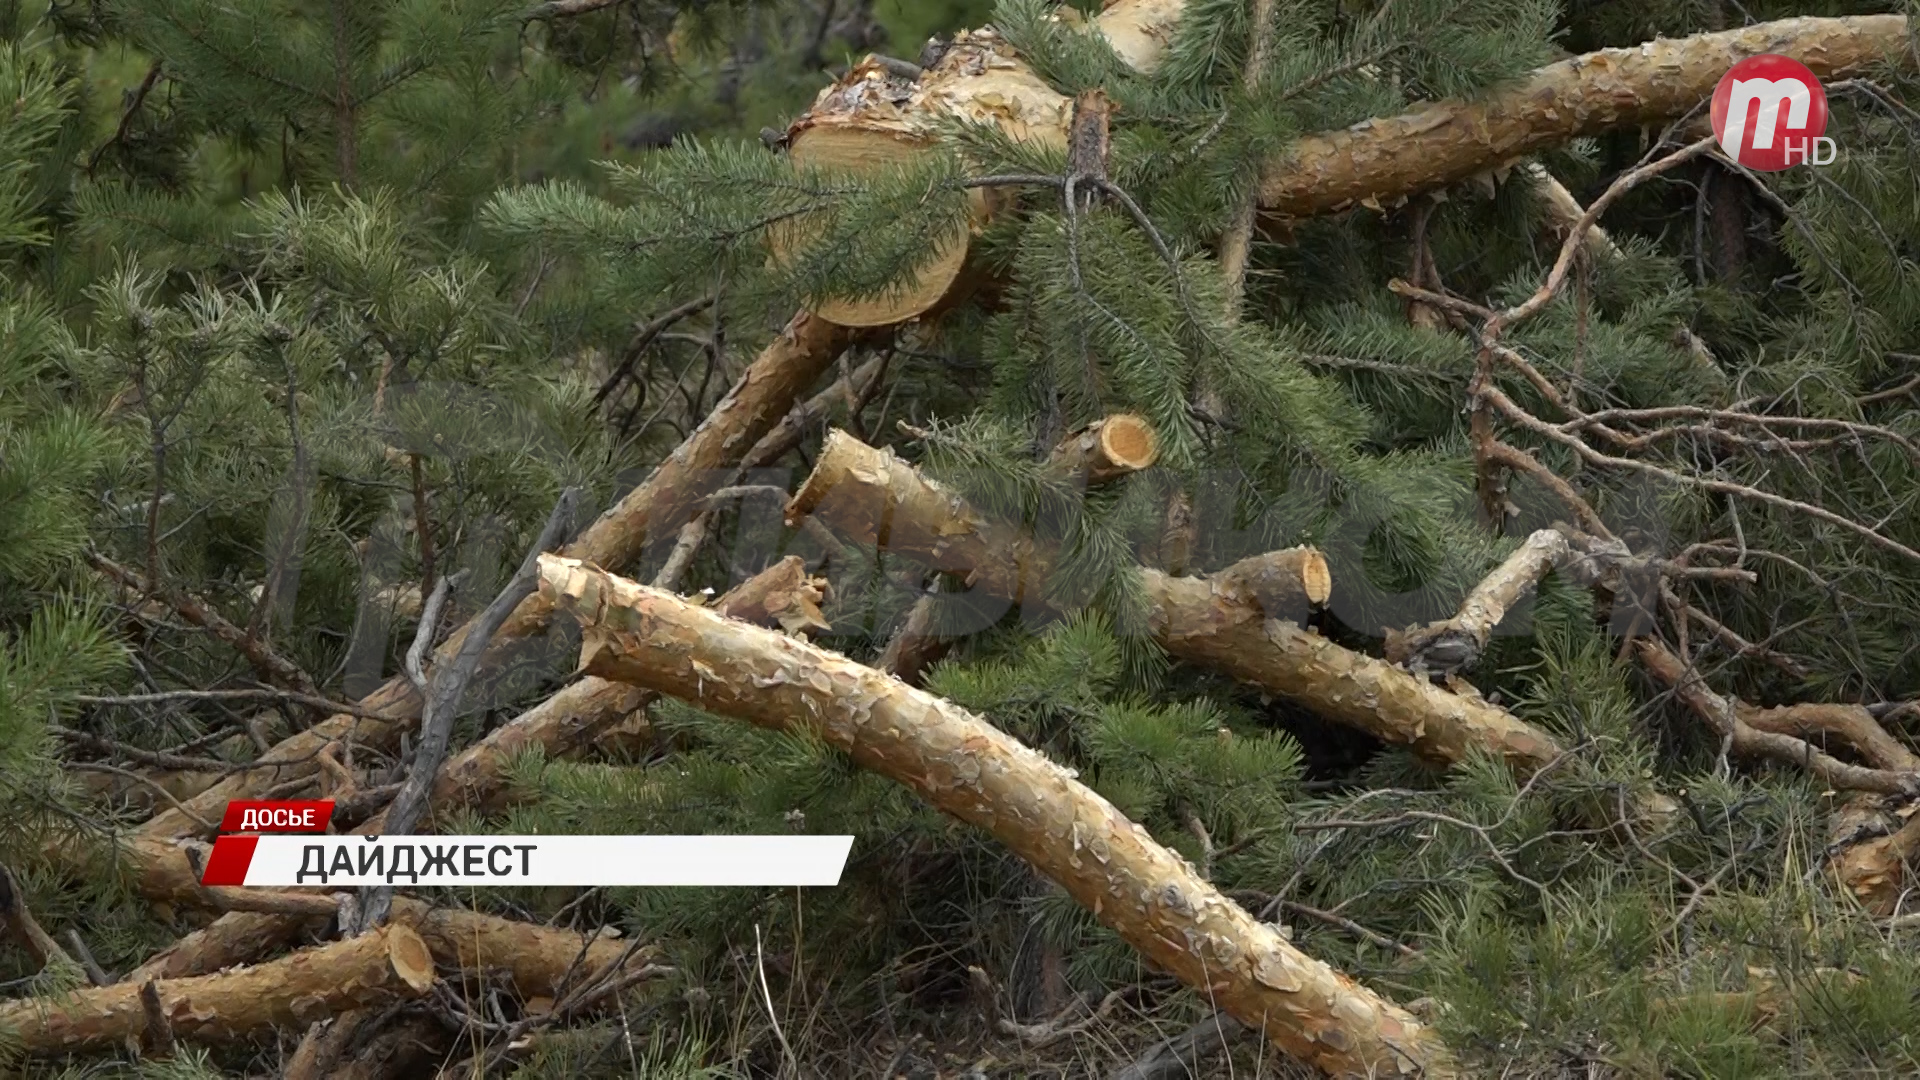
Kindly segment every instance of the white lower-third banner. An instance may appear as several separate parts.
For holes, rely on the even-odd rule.
[[[662,836],[658,835],[448,836],[337,836],[309,835],[218,836],[203,876],[203,885],[252,886],[478,885],[535,886],[832,886],[838,883],[851,849],[852,836],[780,835]]]

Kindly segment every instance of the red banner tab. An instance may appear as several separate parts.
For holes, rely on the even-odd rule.
[[[324,833],[330,822],[334,806],[333,800],[236,800],[228,802],[221,826],[222,832],[271,833]]]
[[[218,836],[215,841],[202,877],[202,884],[208,886],[242,886],[259,841],[259,836]]]

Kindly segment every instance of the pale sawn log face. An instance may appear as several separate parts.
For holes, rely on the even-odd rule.
[[[302,1025],[346,1010],[424,994],[433,982],[433,959],[421,937],[404,926],[390,926],[362,936],[310,949],[255,967],[159,983],[160,999],[176,1037],[213,1040],[236,1038],[268,1027]],[[146,1030],[146,1015],[139,998],[141,984],[128,981],[105,987],[89,988],[50,1002],[17,1002],[0,1009],[0,1027],[24,1052],[41,1054],[112,1045]]]
[[[1122,413],[1107,416],[1070,434],[1055,447],[1048,459],[1048,470],[1079,480],[1089,486],[1097,486],[1151,467],[1158,458],[1159,446],[1157,434],[1146,419],[1136,414]]]
[[[565,551],[571,556],[612,568],[624,567],[685,522],[692,507],[718,487],[717,472],[737,460],[774,427],[852,340],[849,331],[802,311],[766,347],[702,424],[640,484],[592,523]],[[280,765],[237,773],[185,802],[186,811],[217,822],[228,800],[255,798],[268,789],[317,771],[315,754],[329,742],[347,738],[386,750],[397,746],[401,733],[415,727],[424,705],[407,676],[397,675],[359,703],[383,721],[337,714],[279,743],[263,760]],[[503,669],[515,651],[542,646],[536,640],[547,625],[551,610],[537,594],[523,602],[500,629],[481,664],[487,670]],[[155,836],[190,836],[206,831],[188,813],[174,807],[153,816],[141,830]],[[464,639],[464,627],[452,633],[436,652],[436,660],[454,656]]]
[[[1143,569],[1142,582],[1153,605],[1150,628],[1169,653],[1296,701],[1317,713],[1442,762],[1456,762],[1475,752],[1499,755],[1523,773],[1540,768],[1562,753],[1554,739],[1484,700],[1456,694],[1383,661],[1358,653],[1295,625],[1332,588],[1322,557],[1305,548],[1255,557],[1206,578],[1175,577]],[[936,569],[971,575],[973,587],[1020,602],[1037,595],[1055,554],[1030,536],[980,516],[956,494],[925,478],[887,449],[874,449],[837,430],[829,433],[813,473],[788,505],[789,524],[811,513],[851,540],[907,555]]]
[[[682,698],[708,710],[779,731],[806,730],[846,751],[863,767],[905,784],[942,811],[984,829],[1050,877],[1142,953],[1190,985],[1206,989],[1232,1015],[1262,1027],[1287,1051],[1338,1076],[1444,1074],[1451,1066],[1435,1038],[1409,1014],[1299,950],[1234,904],[1070,772],[965,710],[837,654],[740,622],[569,559],[544,557],[541,590],[582,620],[584,670]]]

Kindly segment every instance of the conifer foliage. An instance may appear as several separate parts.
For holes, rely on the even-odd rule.
[[[20,3],[0,7],[0,1071],[27,1076],[981,1077],[1259,1075],[1850,1076],[1920,1069],[1920,270],[1920,52],[1897,5],[1539,0],[998,0],[546,0]],[[351,896],[200,887],[203,847],[228,796],[333,798],[335,831],[380,832],[402,787],[406,824],[443,833],[853,833],[853,857],[836,889],[407,889],[367,914]],[[1799,56],[1825,80],[1837,162],[1757,174],[1711,140],[1705,99],[1731,60],[1760,50]],[[563,490],[581,493],[574,543],[506,620],[425,753],[415,667],[437,671],[526,557]]]

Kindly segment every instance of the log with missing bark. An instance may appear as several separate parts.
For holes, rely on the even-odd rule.
[[[306,950],[265,964],[208,975],[159,982],[154,990],[175,1038],[225,1041],[270,1027],[305,1023],[352,1008],[381,1004],[425,994],[435,980],[434,958],[420,935],[403,926],[392,926],[364,936]],[[137,1040],[148,1030],[148,1012],[141,1000],[142,983],[130,982],[77,991],[54,999],[12,1002],[0,1008],[0,1039],[27,1054],[45,1054],[116,1045],[131,1037]]]
[[[1050,877],[1156,964],[1210,995],[1228,1012],[1263,1029],[1288,1052],[1339,1076],[1451,1075],[1451,1062],[1435,1037],[1407,1013],[1292,945],[1213,889],[1193,868],[1064,769],[971,713],[834,653],[743,623],[569,559],[543,559],[543,592],[583,621],[583,667],[591,673],[640,685],[772,730],[805,732],[838,746],[862,766],[905,784],[943,811],[986,830]]]
[[[1317,552],[1297,549],[1253,557],[1205,578],[1172,577],[1149,568],[1139,571],[1151,606],[1150,630],[1170,654],[1299,702],[1329,719],[1351,725],[1440,761],[1455,762],[1474,752],[1496,754],[1526,773],[1545,765],[1561,752],[1552,738],[1484,700],[1454,694],[1383,661],[1354,652],[1295,624],[1332,589],[1324,560]],[[938,569],[968,575],[974,588],[1018,602],[1037,597],[1057,551],[1032,535],[981,517],[955,494],[926,479],[889,450],[876,450],[837,430],[830,433],[811,476],[789,505],[789,522],[811,514],[857,542],[883,545]]]
[[[604,513],[565,551],[603,566],[623,567],[641,556],[651,545],[671,536],[726,479],[726,469],[778,423],[851,341],[849,332],[818,317],[802,312],[766,347],[702,424],[640,484]],[[423,706],[419,695],[405,675],[397,675],[360,703],[384,720],[335,715],[278,744],[251,768],[216,784],[178,807],[155,815],[142,831],[160,837],[193,835],[205,831],[198,819],[217,822],[228,800],[260,797],[264,791],[316,772],[318,751],[333,740],[353,741],[383,749],[396,749],[402,732],[414,729]],[[496,669],[546,629],[550,611],[536,595],[521,604],[498,633],[482,664]],[[435,653],[440,661],[455,655],[464,639],[464,629],[452,633]]]

